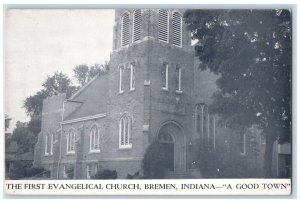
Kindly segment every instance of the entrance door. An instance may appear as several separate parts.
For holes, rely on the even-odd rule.
[[[167,157],[167,161],[166,166],[167,164],[167,169],[170,171],[174,171],[174,143],[163,143],[165,154],[166,152],[165,156]]]
[[[175,172],[184,172],[186,169],[186,146],[184,134],[179,125],[175,124],[173,121],[162,126],[159,131],[158,138],[159,142],[163,144],[165,148],[165,155],[167,158],[167,165],[169,170]]]

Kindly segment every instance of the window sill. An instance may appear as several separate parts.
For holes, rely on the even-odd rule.
[[[67,155],[71,155],[69,156],[74,155],[75,155],[75,152],[67,152],[66,156]]]
[[[130,92],[136,91],[135,90],[135,88],[131,89],[130,88]]]
[[[54,154],[44,154],[45,157],[49,157],[53,155]]]
[[[183,94],[183,91],[181,90],[176,90],[175,93],[178,94]]]
[[[165,87],[161,88],[161,90],[165,92],[169,92],[168,88],[163,88]]]
[[[171,45],[178,48],[182,48],[182,42],[180,46],[172,43]]]
[[[100,153],[102,151],[100,150],[91,150],[87,153],[90,154]]]
[[[132,149],[132,144],[124,146],[119,146],[119,150],[128,150]]]
[[[122,95],[124,92],[125,91],[122,91],[118,92],[118,95]]]

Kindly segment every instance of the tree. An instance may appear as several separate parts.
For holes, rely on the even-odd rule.
[[[31,131],[29,129],[27,125],[27,123],[24,123],[17,120],[16,127],[13,132],[11,139],[12,141],[16,141],[18,146],[18,149],[17,154],[22,154],[28,152],[33,152],[34,146],[36,142],[36,138],[35,134]]]
[[[261,129],[266,139],[266,147],[264,159],[264,172],[266,177],[270,177],[271,173],[272,155],[273,145],[274,141],[285,142],[290,140],[291,132],[291,64],[291,19],[289,10],[188,10],[185,14],[184,19],[192,33],[193,38],[199,40],[195,48],[196,54],[202,63],[199,67],[203,70],[208,69],[220,76],[217,82],[219,89],[214,95],[214,99],[211,109],[222,117],[229,124],[233,127],[240,126],[248,127],[255,125]]]
[[[26,112],[30,117],[37,116],[41,115],[42,109],[42,103],[44,99],[53,95],[56,95],[60,93],[66,93],[67,97],[69,97],[79,88],[77,87],[72,85],[71,80],[68,78],[69,77],[61,72],[55,72],[54,75],[50,76],[48,75],[45,81],[42,85],[43,89],[37,92],[36,94],[25,99],[24,106]]]
[[[74,76],[81,86],[81,87],[85,85],[87,83],[94,77],[97,75],[102,75],[108,72],[109,68],[108,62],[106,62],[102,65],[96,64],[90,67],[89,67],[85,64],[79,65],[74,68]]]

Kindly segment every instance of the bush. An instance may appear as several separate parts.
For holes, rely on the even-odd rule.
[[[127,174],[127,177],[125,178],[130,179],[140,179],[141,177],[140,176],[140,172],[138,171],[132,175],[131,174]]]
[[[102,171],[98,171],[95,175],[90,178],[92,179],[116,179],[117,177],[117,172],[114,170],[108,170],[106,169]]]
[[[167,165],[168,161],[166,156],[164,155],[166,154],[163,145],[157,141],[155,141],[148,147],[144,156],[143,161],[143,170],[145,177],[145,178],[152,179],[160,179],[165,177],[165,173],[167,170]]]
[[[50,177],[50,171],[47,170],[41,167],[33,167],[31,163],[30,162],[26,162],[18,161],[14,163],[13,162],[12,168],[11,166],[9,178],[12,179],[21,179],[33,177]]]
[[[50,171],[45,169],[42,167],[29,167],[31,168],[27,168],[26,171],[26,177],[45,177],[50,178]]]
[[[26,172],[28,168],[32,167],[32,164],[27,162],[17,161],[13,163],[12,162],[9,173],[9,178],[13,180],[20,179],[27,177],[27,172]]]
[[[204,151],[200,152],[198,163],[199,163],[199,167],[202,173],[203,178],[222,178],[222,174],[223,162],[222,164],[223,155],[218,152],[207,152]]]

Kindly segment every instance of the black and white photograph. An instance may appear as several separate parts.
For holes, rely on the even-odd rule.
[[[127,6],[123,8],[99,9],[4,9],[4,67],[5,159],[5,181],[31,181],[106,180],[142,181],[150,180],[216,180],[260,179],[291,180],[292,171],[292,9],[285,8],[243,9],[210,9],[175,7],[147,7],[131,8]]]

